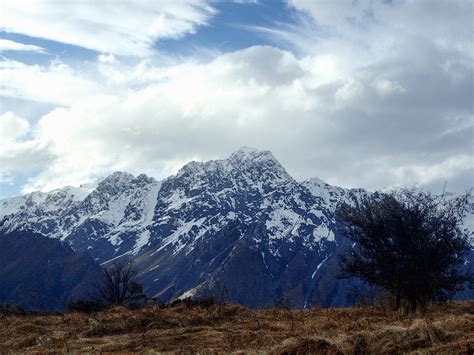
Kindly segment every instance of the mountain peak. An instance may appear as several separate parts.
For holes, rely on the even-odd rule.
[[[280,163],[275,157],[270,150],[262,150],[252,147],[244,146],[239,149],[230,155],[229,160],[237,160],[241,161],[246,160],[257,162],[270,161],[274,162],[277,165],[282,167]]]
[[[214,160],[203,162],[194,161],[187,164],[179,171],[176,177],[189,176],[200,176],[200,180],[203,176],[218,176],[221,178],[224,176],[234,181],[239,181],[239,184],[255,186],[259,186],[264,182],[271,186],[275,186],[292,181],[294,180],[270,151],[247,147],[243,147],[230,155],[228,159]],[[213,183],[206,177],[206,184]]]
[[[262,150],[260,150],[254,147],[246,146],[242,146],[235,152],[234,153],[253,154],[261,152],[265,152]]]
[[[229,158],[222,161],[224,165],[225,165],[232,170],[240,173],[244,172],[248,179],[255,181],[273,181],[270,185],[284,183],[294,180],[269,150],[261,150],[249,147],[243,147],[231,154]]]
[[[96,191],[102,193],[106,192],[108,194],[115,194],[121,191],[142,186],[148,185],[157,181],[153,178],[148,177],[144,174],[141,174],[136,177],[129,173],[117,171],[99,181]]]
[[[118,171],[116,171],[111,174],[103,178],[99,179],[98,184],[98,188],[99,188],[111,185],[115,186],[119,186],[127,184],[131,182],[134,178],[132,174],[124,172]]]
[[[127,172],[119,171],[115,171],[104,179],[105,180],[112,180],[117,181],[130,180],[134,178],[135,177],[131,174]]]
[[[262,159],[267,159],[276,160],[272,153],[268,150],[260,150],[256,148],[245,146],[244,146],[239,149],[233,153],[231,154],[230,159],[234,158],[235,159],[240,159],[238,160],[247,159],[254,160],[257,158],[264,160]]]
[[[153,177],[146,176],[148,175],[142,173],[135,177],[133,174],[126,172],[116,171],[111,174],[100,180],[99,184],[103,183],[110,184],[116,184],[120,185],[123,184],[127,184],[131,182],[136,183],[143,182],[148,183],[157,182]]]

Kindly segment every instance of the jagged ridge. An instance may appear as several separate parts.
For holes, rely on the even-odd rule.
[[[328,305],[346,305],[353,301],[345,296],[346,290],[352,282],[335,281],[333,273],[337,265],[336,255],[347,243],[339,231],[336,210],[341,203],[356,203],[366,192],[361,189],[348,190],[329,185],[316,178],[300,183],[293,179],[270,152],[244,147],[231,155],[228,159],[188,163],[175,175],[161,181],[142,175],[136,176],[118,171],[97,183],[76,188],[68,187],[47,193],[36,193],[0,201],[0,229],[13,230],[27,226],[49,236],[67,241],[75,250],[86,251],[102,264],[120,257],[134,258],[140,271],[140,276],[148,291],[165,299],[205,292],[214,292],[225,285],[234,300],[249,305],[265,305],[283,297],[291,299],[294,305],[302,307],[317,303]],[[357,288],[361,284],[352,283]]]

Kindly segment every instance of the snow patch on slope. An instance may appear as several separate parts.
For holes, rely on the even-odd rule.
[[[194,226],[198,228],[203,224],[206,219],[205,217],[198,220],[184,221],[180,220],[176,229],[173,233],[164,239],[161,244],[157,251],[162,249],[171,244],[175,245],[174,246],[173,253],[174,254],[178,253],[185,245],[180,239],[180,237],[185,236],[191,231]]]
[[[121,220],[125,217],[125,211],[131,200],[130,196],[122,196],[112,201],[108,204],[108,209],[103,211],[99,213],[100,218],[106,223],[110,225],[114,226],[118,225]]]

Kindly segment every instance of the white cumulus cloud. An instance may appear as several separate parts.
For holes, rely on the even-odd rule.
[[[6,112],[0,116],[0,140],[0,144],[4,144],[4,143],[9,141],[13,141],[23,136],[28,132],[29,128],[29,123],[22,118],[15,115],[11,112]]]
[[[6,112],[0,116],[0,180],[11,183],[9,174],[14,171],[19,171],[28,172],[39,168],[43,168],[49,161],[49,153],[47,147],[36,139],[29,139],[25,136],[30,132],[30,126],[27,120],[17,116],[11,112]]]
[[[420,90],[421,77],[435,75],[429,70],[407,80],[402,74],[392,82],[399,82],[406,89],[397,95],[381,96],[372,84],[381,78],[378,71],[368,71],[354,79],[341,80],[341,75],[326,56],[323,61],[313,57],[297,58],[289,52],[267,46],[257,46],[221,55],[208,63],[188,62],[166,67],[155,67],[150,63],[144,65],[142,76],[154,73],[156,79],[139,89],[106,95],[85,96],[65,107],[56,109],[43,116],[34,127],[31,139],[17,144],[18,152],[27,161],[29,151],[41,155],[42,169],[25,187],[25,192],[36,189],[47,190],[69,184],[79,184],[115,170],[143,172],[162,178],[176,172],[183,163],[195,159],[223,158],[242,145],[249,145],[271,150],[296,178],[318,176],[335,184],[379,188],[397,184],[428,183],[462,174],[470,174],[470,169],[460,169],[460,163],[444,163],[466,155],[470,145],[472,126],[468,96],[461,101],[463,86],[441,88],[434,92]],[[437,81],[446,82],[448,73],[437,72]],[[419,165],[429,172],[429,178],[413,168]],[[443,109],[438,108],[436,97],[444,97]],[[333,69],[331,74],[321,75],[323,68]],[[25,152],[27,142],[33,147]]]
[[[14,60],[4,59],[0,61],[0,72],[1,78],[0,95],[27,100],[46,102],[62,105],[67,105],[72,103],[83,97],[102,93],[101,84],[87,78],[81,73],[58,60],[53,60],[48,66],[38,65],[30,65]]]

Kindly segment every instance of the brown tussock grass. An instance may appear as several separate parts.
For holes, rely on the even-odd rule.
[[[58,354],[67,352],[78,353],[128,353],[133,352],[182,353],[253,353],[290,354],[400,354],[404,353],[423,354],[472,354],[474,350],[474,301],[462,301],[443,306],[434,306],[424,314],[405,315],[379,307],[332,309],[313,308],[307,310],[267,309],[255,310],[236,305],[218,305],[190,306],[183,302],[168,308],[151,307],[135,310],[118,307],[94,314],[69,313],[62,315],[0,315],[0,353],[17,352]]]

